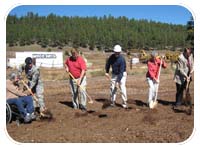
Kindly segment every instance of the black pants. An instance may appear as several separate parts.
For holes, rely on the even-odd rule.
[[[178,106],[182,104],[183,97],[183,93],[186,86],[186,82],[182,83],[184,84],[180,84],[176,83],[176,101],[175,105]]]

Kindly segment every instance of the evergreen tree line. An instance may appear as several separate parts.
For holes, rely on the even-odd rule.
[[[7,18],[7,24],[6,34],[7,44],[10,46],[20,45],[21,46],[33,44],[37,43],[43,47],[56,47],[61,48],[66,45],[76,47],[89,47],[92,51],[95,47],[100,50],[107,50],[112,48],[116,44],[120,44],[125,49],[131,49],[152,48],[163,49],[166,47],[170,47],[174,48],[179,47],[183,47],[187,44],[188,36],[187,25],[176,25],[152,21],[144,20],[146,19],[141,20],[129,19],[123,16],[117,18],[110,15],[101,17],[81,17],[77,16],[73,17],[63,16],[58,16],[54,14],[50,14],[47,16],[40,16],[29,11],[26,16],[17,17],[16,15],[9,15]]]

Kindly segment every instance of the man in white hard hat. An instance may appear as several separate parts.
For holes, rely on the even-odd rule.
[[[120,53],[121,53],[122,49],[120,45],[115,45],[113,50],[114,52],[108,59],[105,66],[106,73],[105,74],[107,78],[111,81],[110,91],[111,99],[111,106],[115,106],[116,96],[117,88],[119,88],[121,93],[122,101],[122,106],[123,108],[127,108],[127,100],[126,85],[125,87],[127,77],[126,68],[126,62],[124,58]],[[109,72],[110,66],[112,66],[112,76],[110,79]]]

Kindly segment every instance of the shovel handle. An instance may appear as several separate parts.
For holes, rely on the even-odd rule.
[[[187,79],[186,82],[186,92],[188,89],[190,81],[191,75],[189,75],[189,82]]]
[[[68,72],[69,74],[76,83],[84,92],[89,99],[88,103],[92,104],[93,102],[92,98],[90,97],[81,85],[78,85],[78,83],[76,79],[74,77],[70,72]]]
[[[23,84],[31,94],[34,100],[38,103],[38,100],[32,91],[29,87],[24,81],[25,80],[21,80],[21,81]]]
[[[119,87],[116,87],[122,95],[126,98],[128,98],[126,96]],[[106,75],[106,76],[113,85],[115,83],[113,82],[112,81],[110,75]]]
[[[23,84],[31,94],[33,98],[37,103],[40,107],[40,105],[38,99],[29,87],[24,81],[25,80],[21,80],[21,81]],[[42,109],[43,111],[47,109],[48,108],[42,107]],[[41,116],[45,116],[41,111],[40,114]]]

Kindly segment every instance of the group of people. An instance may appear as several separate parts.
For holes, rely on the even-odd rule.
[[[126,84],[127,76],[126,63],[125,59],[121,53],[123,48],[119,45],[115,45],[113,51],[114,52],[107,60],[105,66],[105,75],[110,81],[110,99],[111,103],[110,106],[115,106],[116,100],[116,93],[118,89],[121,93],[122,103],[122,108],[128,108],[127,102],[128,98],[127,99]],[[78,107],[78,92],[79,90],[81,95],[80,99],[80,109],[85,111],[86,107],[86,70],[87,70],[85,61],[78,53],[77,49],[72,49],[71,54],[73,55],[66,60],[65,65],[66,72],[70,73],[70,85],[72,94],[72,98],[73,106],[76,110]],[[182,54],[179,55],[174,76],[174,80],[176,84],[176,96],[175,107],[180,107],[183,103],[183,93],[186,87],[186,84],[191,82],[192,73],[195,71],[193,67],[194,63],[192,51],[192,48],[185,48]],[[146,78],[149,88],[147,104],[150,109],[154,109],[158,102],[157,101],[158,89],[160,81],[159,79],[160,77],[161,69],[168,67],[163,57],[158,56],[158,54],[155,50],[151,52],[151,57],[146,64],[148,69],[146,74]],[[112,74],[110,77],[109,72],[110,68],[112,68]]]
[[[40,111],[44,110],[46,108],[45,106],[43,93],[44,91],[42,82],[40,76],[39,68],[33,64],[32,58],[28,57],[25,61],[25,65],[21,66],[18,71],[18,74],[12,73],[9,80],[7,80],[7,103],[11,104],[14,103],[16,104],[25,122],[29,122],[35,118],[34,112],[35,108],[39,107]],[[83,111],[87,111],[86,73],[87,69],[86,62],[83,57],[80,56],[78,50],[73,48],[71,51],[71,56],[67,58],[64,64],[66,72],[69,74],[69,82],[72,95],[72,103],[74,109],[80,109]],[[113,51],[114,52],[107,60],[105,66],[105,76],[109,79],[110,83],[110,99],[111,103],[110,106],[114,107],[116,102],[116,95],[118,89],[121,94],[123,108],[128,108],[126,87],[127,75],[126,63],[125,59],[121,53],[123,48],[119,45],[115,45]],[[194,71],[193,66],[193,57],[191,48],[185,48],[184,51],[178,58],[177,64],[174,77],[174,80],[176,84],[176,99],[175,106],[178,106],[182,105],[183,97],[183,93],[187,83],[191,82],[191,76]],[[157,98],[159,83],[160,83],[159,79],[161,71],[161,68],[166,68],[167,65],[163,57],[158,57],[157,51],[153,51],[151,54],[151,58],[148,60],[147,65],[148,69],[146,74],[146,78],[149,88],[147,103],[148,107],[152,110],[157,104]],[[19,94],[20,89],[18,86],[19,77],[24,70],[28,81],[28,86],[31,91],[38,97],[38,101],[33,100],[30,96],[30,91],[26,92],[20,92]],[[109,75],[110,68],[112,68],[112,76]]]
[[[75,109],[80,109],[84,111],[88,110],[87,109],[86,104],[87,104],[87,100],[86,93],[87,95],[86,88],[86,71],[87,69],[85,60],[78,54],[78,50],[76,49],[72,49],[71,52],[71,57],[67,58],[65,62],[65,68],[67,73],[69,73],[70,79],[69,79],[72,96],[72,101],[74,110]],[[120,89],[122,96],[123,102],[122,106],[127,109],[127,102],[126,85],[125,87],[127,75],[126,70],[126,62],[124,58],[120,53],[121,53],[122,49],[120,45],[116,45],[114,48],[115,53],[111,55],[107,61],[105,68],[106,70],[106,77],[110,80],[111,84],[110,90],[111,102],[111,106],[115,106],[116,96],[116,92],[118,88]],[[110,78],[109,71],[109,70],[112,65],[112,75]],[[78,95],[80,91],[80,106],[78,100]]]
[[[25,64],[21,65],[18,70],[17,72],[13,72],[9,74],[9,79],[6,80],[6,95],[7,103],[10,105],[15,105],[17,108],[19,112],[20,117],[23,119],[25,123],[30,123],[31,121],[36,119],[36,115],[35,112],[37,109],[40,113],[46,109],[44,101],[44,94],[43,82],[41,81],[39,68],[34,65],[33,60],[30,56],[25,59]],[[22,77],[23,72],[24,72],[27,80],[28,80],[27,85],[21,85],[20,81],[22,81],[25,83]]]

